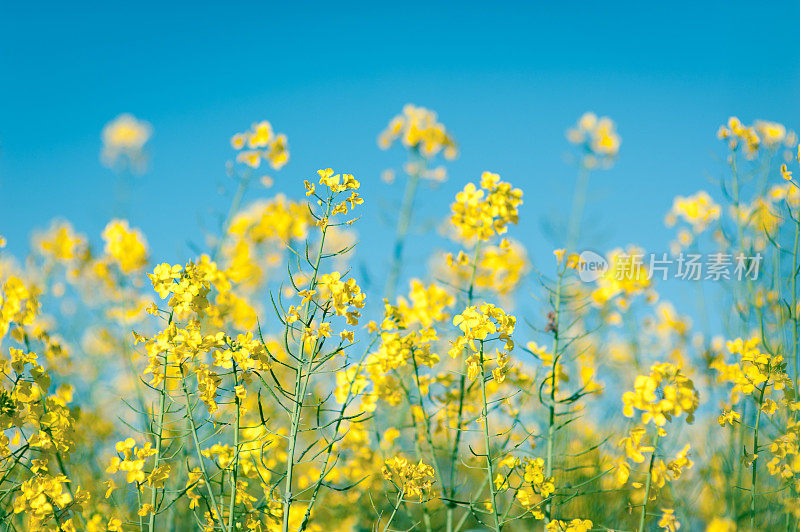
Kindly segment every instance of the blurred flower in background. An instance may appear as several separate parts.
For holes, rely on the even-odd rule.
[[[264,121],[253,124],[251,130],[235,134],[231,139],[231,146],[239,152],[236,157],[237,162],[244,163],[249,167],[255,169],[260,167],[262,160],[268,162],[273,169],[277,170],[283,167],[289,160],[289,153],[286,135],[282,134],[275,134],[270,122]]]
[[[765,146],[771,148],[782,143],[787,137],[787,129],[783,124],[762,120],[755,120],[753,126]]]
[[[619,151],[621,138],[617,132],[615,122],[607,117],[598,117],[594,112],[586,112],[579,119],[576,125],[567,130],[567,138],[570,143],[584,147],[584,153],[582,163],[586,168],[591,169],[600,164],[607,168],[612,165]]]
[[[430,158],[443,151],[446,159],[450,160],[455,158],[458,151],[454,140],[443,124],[439,123],[436,113],[423,107],[418,107],[412,104],[408,104],[403,107],[402,113],[393,118],[386,129],[379,135],[378,142],[381,149],[388,149],[398,138],[406,148],[417,149],[423,157]]]
[[[378,138],[378,144],[381,149],[387,150],[398,140],[413,155],[404,166],[404,171],[408,174],[438,182],[446,180],[447,175],[444,166],[431,167],[429,163],[441,152],[446,160],[454,160],[459,152],[455,141],[450,132],[438,120],[438,116],[434,111],[407,103],[402,109],[402,113],[394,117],[380,134]],[[381,178],[387,183],[394,183],[395,175],[393,170],[385,170]]]
[[[665,224],[669,227],[673,227],[677,223],[679,219],[688,223],[694,232],[698,234],[703,232],[710,224],[719,219],[721,210],[719,205],[715,203],[709,194],[702,190],[688,197],[678,196],[674,198],[673,205],[671,209],[665,218]]]
[[[149,123],[139,120],[132,115],[126,113],[118,116],[104,127],[102,133],[103,147],[101,153],[101,162],[109,168],[119,170],[127,168],[136,173],[143,173],[146,169],[147,158],[143,148],[152,135],[152,128]]]

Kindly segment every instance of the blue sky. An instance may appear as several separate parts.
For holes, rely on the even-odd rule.
[[[366,205],[360,237],[381,268],[390,252],[390,228],[378,222],[399,201],[400,189],[379,182],[380,171],[403,160],[399,151],[383,152],[376,147],[375,136],[406,101],[435,109],[459,141],[462,153],[449,167],[450,181],[421,200],[420,207],[429,217],[446,215],[453,193],[485,170],[493,170],[526,192],[519,226],[510,233],[528,245],[537,264],[550,260],[552,245],[542,233],[542,219],[565,215],[571,203],[574,169],[564,162],[569,149],[563,131],[588,109],[615,119],[623,141],[619,161],[612,170],[593,175],[589,217],[598,250],[633,242],[663,252],[672,234],[662,224],[674,196],[704,188],[716,194],[707,178],[723,171],[712,155],[721,153],[715,130],[732,113],[748,122],[760,117],[800,128],[800,63],[796,55],[799,3],[709,2],[659,4],[591,2],[527,3],[448,3],[404,2],[392,7],[373,2],[250,4],[140,2],[124,4],[5,3],[0,12],[0,229],[13,253],[24,253],[31,230],[46,226],[53,217],[67,218],[80,230],[97,239],[109,216],[114,176],[98,162],[102,125],[124,111],[153,124],[150,172],[137,179],[129,219],[146,233],[155,260],[183,262],[191,255],[186,242],[202,240],[197,218],[224,209],[229,200],[218,192],[227,183],[223,165],[231,156],[229,136],[264,118],[288,135],[292,157],[269,192],[301,196],[302,180],[324,166],[354,173],[362,182]],[[423,259],[428,247],[411,248],[410,260]]]

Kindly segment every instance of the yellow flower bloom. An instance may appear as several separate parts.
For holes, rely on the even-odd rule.
[[[583,158],[583,164],[588,168],[593,168],[600,162],[606,165],[611,164],[619,151],[621,139],[616,130],[616,125],[609,117],[599,117],[590,111],[580,117],[576,125],[567,130],[567,138],[570,143],[581,146],[588,153]]]
[[[424,499],[431,493],[434,475],[434,468],[421,462],[415,464],[400,456],[397,456],[385,461],[382,473],[385,479],[392,481],[403,493],[407,497]]]
[[[152,134],[152,127],[147,122],[141,121],[129,114],[121,114],[103,128],[102,134],[103,148],[101,154],[101,160],[107,167],[113,167],[122,162],[130,164],[133,169],[142,169],[144,155],[142,150]]]
[[[402,113],[391,120],[388,126],[379,136],[378,143],[381,149],[388,149],[398,138],[406,148],[417,150],[422,157],[431,158],[442,151],[446,159],[454,159],[457,153],[457,147],[452,137],[442,124],[438,122],[436,113],[425,108],[408,104],[403,107]]]
[[[518,220],[518,207],[522,202],[522,192],[518,189],[512,189],[510,184],[500,181],[499,175],[488,172],[483,172],[481,180],[481,189],[477,188],[473,183],[467,184],[463,190],[456,195],[456,200],[451,206],[452,213],[451,222],[458,230],[461,237],[468,240],[476,238],[480,240],[487,240],[492,236],[506,233],[508,223],[516,224]]]
[[[108,255],[120,268],[123,273],[131,273],[144,267],[147,262],[147,244],[141,232],[136,229],[130,229],[127,221],[114,219],[107,224],[102,235],[105,242],[105,251]]]
[[[262,160],[267,161],[273,169],[278,170],[284,166],[289,160],[289,154],[286,136],[282,134],[274,134],[271,123],[266,121],[253,124],[250,130],[233,135],[231,139],[231,146],[238,151],[236,160],[254,169],[260,167]],[[249,150],[243,150],[246,146]]]

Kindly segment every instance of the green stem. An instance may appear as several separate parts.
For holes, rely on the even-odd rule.
[[[757,488],[757,459],[760,419],[762,411],[761,408],[767,385],[766,381],[760,391],[760,395],[757,407],[756,419],[754,429],[753,455],[752,468],[752,478],[750,509],[750,522],[751,530],[756,530],[755,523]]]
[[[299,365],[296,369],[296,376],[293,400],[293,406],[287,454],[287,467],[284,492],[284,499],[282,532],[288,532],[289,528],[290,509],[292,502],[292,487],[295,462],[295,453],[300,422],[305,394],[310,379],[311,367],[315,353],[311,353],[307,358],[305,352],[305,343],[301,338],[300,347],[300,356]],[[316,257],[311,281],[309,285],[309,290],[315,290],[322,257],[327,229],[327,225],[322,228],[319,246]],[[306,304],[304,313],[303,326],[308,327],[312,319],[311,312],[312,303],[310,299]],[[323,219],[330,217],[332,197],[329,195],[326,205],[326,211]],[[309,368],[309,374],[303,378],[307,363]]]
[[[412,216],[413,207],[420,178],[421,166],[424,161],[418,154],[414,165],[415,171],[409,174],[399,215],[392,260],[387,280],[385,293],[387,298],[392,301],[395,295],[402,265],[403,252]]]
[[[239,178],[239,183],[228,212],[223,223],[222,233],[212,253],[212,260],[216,261],[217,257],[226,241],[228,234],[228,229],[241,204],[248,186],[251,176],[249,172]]]
[[[554,459],[553,455],[555,431],[555,417],[556,411],[555,406],[557,371],[557,364],[559,356],[559,326],[561,306],[561,299],[563,275],[565,270],[562,270],[558,276],[554,308],[555,321],[554,330],[553,355],[550,379],[551,377],[550,403],[548,406],[549,415],[545,475],[547,479],[553,476],[553,466]],[[550,522],[552,510],[552,496],[548,501],[545,507],[545,516],[546,522]]]
[[[158,418],[156,438],[156,452],[154,459],[153,471],[157,470],[161,458],[163,433],[164,417],[166,405],[167,363],[167,357],[165,354],[164,359],[164,374],[162,379],[161,394],[161,399],[158,414]],[[149,530],[152,532],[155,530],[156,515],[157,488],[151,485],[151,511],[149,519]]]
[[[431,456],[437,479],[441,485],[442,493],[445,493],[444,481],[438,462],[430,430],[430,419],[424,407],[420,385],[420,380],[417,361],[412,351],[412,356],[411,356],[414,366],[415,380],[417,387],[418,405],[422,414],[425,425],[425,434],[427,443],[431,451]],[[409,396],[409,403],[411,398]]]
[[[798,360],[798,337],[797,292],[798,260],[799,256],[798,253],[800,242],[800,208],[796,214],[793,253],[793,259],[792,263],[793,267],[791,280],[792,304],[790,313],[792,324],[792,357],[794,369],[794,379],[796,384],[800,387],[800,376]]]
[[[423,521],[426,532],[432,532],[430,512],[427,504],[422,504],[423,516]],[[420,441],[415,433],[414,444],[416,454],[422,462],[423,456]],[[414,414],[412,410],[409,410],[410,421],[412,426],[416,427],[416,422]],[[410,399],[408,390],[404,387],[403,388],[410,405]]]
[[[237,364],[233,360],[234,387],[235,409],[236,407],[235,418],[234,447],[234,457],[232,465],[231,482],[231,492],[229,506],[228,528],[233,531],[234,523],[234,515],[238,478],[239,452],[239,444],[240,418],[241,414],[240,407],[240,399],[236,392],[236,386],[238,386]]]
[[[187,418],[189,422],[195,448],[204,482],[206,486],[213,509],[216,513],[223,531],[227,531],[221,511],[218,505],[214,494],[212,485],[207,474],[197,432],[197,428],[194,421],[193,412],[191,401],[185,380],[185,373],[182,363],[180,366],[182,386],[186,403],[187,413]]]
[[[470,509],[476,505],[479,501],[485,488],[486,480],[484,480],[484,484],[480,486],[470,503]],[[459,521],[454,528],[454,532],[458,532],[463,526],[466,521],[471,514],[471,511],[466,511],[462,516]]]
[[[567,237],[567,251],[572,252],[576,250],[574,249],[578,242],[581,223],[585,206],[590,172],[583,163],[581,164],[578,171],[578,176],[573,198],[573,202]]]
[[[284,492],[283,520],[282,527],[283,532],[287,532],[289,528],[289,521],[290,507],[292,500],[292,488],[294,468],[294,459],[299,421],[304,393],[302,391],[304,362],[296,369],[296,377],[293,402],[294,400],[287,456],[288,460]]]
[[[486,382],[483,341],[481,341],[480,357],[481,371],[482,412],[484,440],[486,455],[488,481],[490,489],[492,510],[494,521],[494,527],[496,532],[500,532],[501,528],[499,514],[497,506],[492,460],[491,456],[489,426],[487,397],[486,392]]]
[[[649,465],[645,486],[645,490],[640,517],[638,532],[643,532],[645,527],[647,506],[652,482],[652,472],[655,456],[658,448],[659,438],[658,432],[657,431],[654,443],[654,448],[651,455]]]
[[[393,508],[392,514],[390,515],[389,519],[384,527],[383,532],[387,532],[388,531],[392,521],[394,518],[400,505],[401,505],[403,498],[404,492],[401,490],[398,494],[398,496]]]
[[[461,437],[461,427],[463,420],[464,400],[464,396],[466,389],[466,370],[462,365],[462,369],[460,377],[459,392],[459,401],[455,439],[449,463],[450,469],[450,476],[449,481],[450,491],[449,498],[454,500],[455,494],[455,486],[456,464]],[[480,239],[476,244],[470,281],[467,293],[467,306],[471,306],[473,301],[475,281],[477,272],[477,267],[481,245]],[[453,502],[448,502],[446,520],[447,532],[453,532]]]
[[[315,484],[313,493],[307,507],[303,520],[298,528],[298,532],[303,532],[307,527],[311,514],[312,509],[317,499],[320,490],[327,474],[329,465],[338,439],[341,426],[345,419],[345,413],[353,394],[354,383],[360,372],[370,351],[377,340],[379,336],[375,335],[365,350],[356,368],[356,372],[354,378],[348,385],[348,393],[346,398],[340,409],[331,439],[327,446],[327,451],[325,461],[321,469],[320,476]]]

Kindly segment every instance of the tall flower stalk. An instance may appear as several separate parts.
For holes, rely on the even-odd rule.
[[[409,104],[403,107],[402,113],[393,118],[387,127],[378,137],[379,146],[383,149],[388,149],[398,140],[407,151],[408,155],[403,171],[408,176],[397,220],[395,237],[390,264],[385,287],[385,297],[391,301],[395,296],[402,271],[405,244],[412,221],[412,215],[419,185],[422,179],[441,181],[447,176],[443,167],[429,168],[431,164],[439,153],[443,153],[445,159],[453,159],[457,153],[456,145],[451,135],[438,120],[435,112]]]

